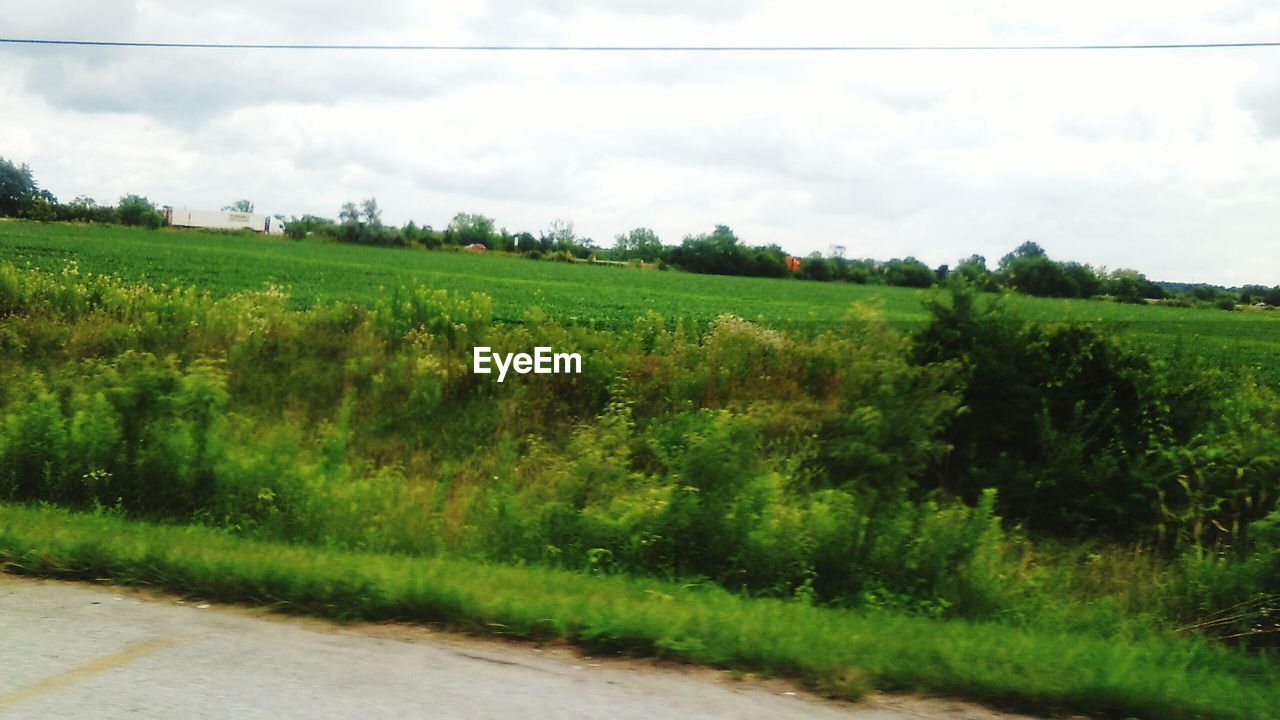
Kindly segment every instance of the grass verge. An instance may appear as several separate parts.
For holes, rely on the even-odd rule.
[[[143,585],[223,601],[274,605],[284,610],[344,619],[431,621],[462,630],[526,639],[561,639],[592,650],[656,656],[797,678],[828,694],[853,698],[872,688],[954,695],[1013,708],[1175,720],[1196,718],[1255,719],[1271,717],[1280,703],[1280,667],[1266,657],[1251,657],[1200,641],[1153,638],[1130,641],[978,623],[877,614],[870,616],[776,600],[750,599],[719,589],[616,576],[600,577],[536,567],[514,567],[451,559],[369,554],[247,540],[203,527],[157,525],[49,508],[0,504],[0,565],[6,572]]]

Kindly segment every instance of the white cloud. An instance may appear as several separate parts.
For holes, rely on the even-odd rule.
[[[377,195],[388,219],[442,225],[458,210],[487,212],[511,230],[545,228],[553,218],[574,219],[578,231],[603,243],[638,224],[655,227],[668,243],[725,222],[751,243],[778,243],[801,255],[839,241],[853,254],[880,257],[914,255],[936,265],[978,252],[994,260],[1024,239],[1036,239],[1058,257],[1140,269],[1158,278],[1280,284],[1280,255],[1270,251],[1270,220],[1280,214],[1280,49],[1221,51],[740,55],[214,51],[19,47],[0,49],[0,155],[31,163],[42,184],[63,198],[84,194],[106,201],[136,191],[164,203],[213,208],[243,196],[271,212],[334,214],[342,201]],[[577,44],[958,44],[1256,40],[1280,37],[1280,9],[1244,0],[1192,4],[905,1],[893,5],[810,0],[573,3],[563,0],[471,3],[284,1],[185,2],[9,0],[6,36],[184,41]]]

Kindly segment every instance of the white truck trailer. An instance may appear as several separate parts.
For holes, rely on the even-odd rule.
[[[213,211],[167,207],[162,210],[167,224],[178,227],[207,228],[233,230],[246,229],[269,234],[284,234],[284,223],[278,218],[268,215],[230,211]]]

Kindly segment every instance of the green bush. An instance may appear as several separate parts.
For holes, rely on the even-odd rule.
[[[164,223],[163,217],[153,204],[144,197],[136,195],[128,195],[121,198],[117,206],[117,216],[122,225],[140,226],[152,229],[157,229]]]

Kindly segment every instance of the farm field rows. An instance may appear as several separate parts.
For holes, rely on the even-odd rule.
[[[706,275],[536,261],[504,255],[482,255],[296,241],[247,235],[181,230],[152,231],[110,226],[0,221],[0,261],[57,272],[74,260],[82,272],[113,274],[130,281],[197,287],[219,296],[275,285],[286,288],[297,306],[342,302],[368,303],[383,289],[419,284],[460,293],[485,293],[493,299],[496,320],[520,322],[534,306],[558,320],[605,328],[629,325],[638,316],[651,311],[669,319],[703,322],[727,312],[780,327],[820,327],[843,320],[852,302],[878,305],[883,320],[910,326],[925,320],[924,301],[939,292],[892,287]],[[1025,318],[1039,320],[1070,319],[1122,324],[1152,345],[1173,352],[1193,352],[1232,368],[1247,368],[1271,382],[1280,382],[1280,313],[1137,306],[1097,301],[1067,300],[1013,296],[1009,300]]]

